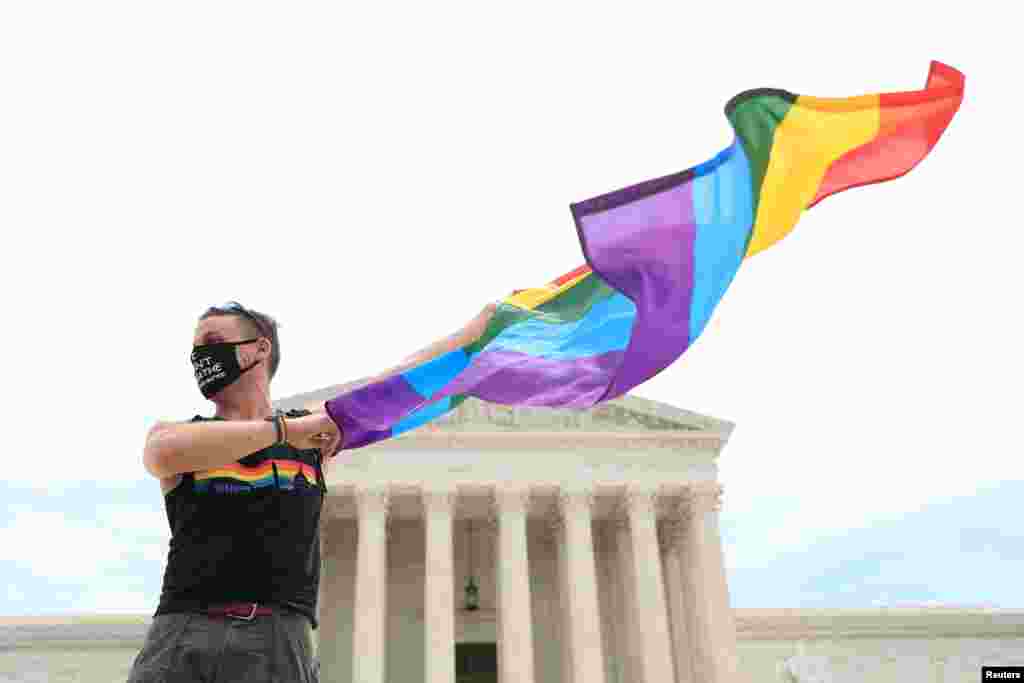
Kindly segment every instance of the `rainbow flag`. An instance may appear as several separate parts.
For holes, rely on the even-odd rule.
[[[468,396],[507,405],[585,408],[622,395],[668,367],[699,337],[743,260],[778,242],[790,232],[803,211],[830,195],[853,187],[890,180],[909,172],[929,153],[959,108],[964,92],[965,75],[948,65],[933,61],[924,90],[843,98],[808,97],[777,89],[752,89],[736,95],[724,109],[736,135],[731,145],[706,163],[672,175],[657,178],[571,205],[586,264],[539,288],[518,291],[500,303],[484,334],[476,342],[407,371],[326,401],[326,411],[344,433],[342,448],[357,448],[403,433],[450,411]]]

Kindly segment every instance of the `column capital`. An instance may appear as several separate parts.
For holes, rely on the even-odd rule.
[[[470,523],[478,527],[489,534],[494,534],[498,532],[500,518],[496,493],[497,485],[492,485],[487,488],[485,495],[484,516],[469,519]]]
[[[354,497],[356,502],[359,515],[362,516],[370,514],[376,514],[388,516],[390,509],[391,496],[389,487],[383,486],[367,487],[356,488],[354,492]]]
[[[663,514],[657,521],[658,539],[662,552],[667,552],[676,547],[686,535],[688,521],[694,517],[688,486],[680,484],[670,484],[659,486],[657,498],[661,501]]]
[[[506,488],[499,486],[495,487],[492,502],[492,508],[499,519],[502,513],[509,513],[526,515],[529,511],[532,499],[532,492],[530,488],[518,486]]]
[[[721,508],[721,500],[724,487],[716,482],[701,482],[689,486],[683,496],[690,515],[699,516],[709,512],[718,512]]]
[[[530,511],[533,492],[529,487],[517,486],[506,488],[496,485],[492,492],[489,508],[489,524],[494,532],[500,528],[502,516],[509,515],[527,517]]]
[[[565,489],[560,489],[557,494],[557,502],[556,506],[559,514],[564,518],[570,514],[576,512],[585,512],[589,518],[592,513],[596,498],[593,488],[585,487]]]
[[[564,519],[562,515],[560,504],[557,499],[554,502],[546,506],[542,516],[543,530],[541,533],[541,539],[546,546],[553,547],[557,547],[559,542],[560,537],[564,529]]]
[[[622,511],[631,519],[638,514],[643,514],[649,511],[656,515],[659,492],[656,488],[637,487],[630,486],[626,488],[621,499]]]
[[[426,514],[439,513],[443,513],[454,514],[454,512],[458,497],[457,491],[451,487],[440,487],[422,486],[420,491],[421,493],[421,500]]]
[[[630,527],[630,523],[628,495],[628,488],[623,488],[614,501],[608,517],[608,521],[613,531],[617,532]]]
[[[651,514],[656,520],[658,513],[658,502],[662,494],[658,488],[638,486],[626,486],[621,489],[609,518],[609,520],[616,529],[629,528],[638,514]]]

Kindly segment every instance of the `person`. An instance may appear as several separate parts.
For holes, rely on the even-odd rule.
[[[146,436],[142,464],[159,481],[172,534],[159,602],[141,649],[131,667],[128,683],[183,682],[307,682],[320,680],[313,644],[320,570],[319,523],[327,487],[324,465],[337,455],[342,435],[322,406],[316,410],[273,410],[269,387],[281,361],[277,322],[272,317],[231,302],[203,312],[195,330],[191,361],[200,392],[217,407],[212,417],[196,416],[186,422],[156,422]],[[398,366],[359,384],[380,380],[472,342],[481,336],[496,308],[492,303],[460,330],[409,357]]]

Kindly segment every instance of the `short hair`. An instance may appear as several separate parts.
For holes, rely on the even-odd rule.
[[[280,349],[278,333],[279,324],[272,316],[247,308],[236,302],[230,302],[220,306],[212,306],[200,316],[199,321],[216,316],[230,316],[242,321],[243,326],[253,335],[268,338],[271,343],[271,351],[269,371],[269,379],[272,380],[278,368],[280,361]]]

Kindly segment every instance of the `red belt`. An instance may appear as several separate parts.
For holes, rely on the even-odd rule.
[[[205,611],[207,615],[217,617],[229,617],[247,620],[251,620],[257,616],[268,616],[274,613],[270,606],[260,606],[256,603],[231,603],[233,604],[220,605],[208,607]]]

